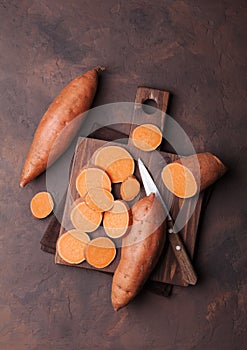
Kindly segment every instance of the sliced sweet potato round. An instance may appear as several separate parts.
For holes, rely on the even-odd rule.
[[[132,200],[139,194],[140,190],[140,184],[138,180],[133,176],[129,176],[128,178],[123,181],[120,187],[120,191],[121,197],[123,200],[130,201]]]
[[[108,191],[102,188],[96,188],[98,187],[94,188],[93,188],[88,191],[85,197],[85,201],[88,206],[93,210],[97,212],[103,212],[109,210],[110,210],[113,205],[114,199],[113,195]]]
[[[62,259],[66,262],[70,263],[71,264],[78,264],[84,261],[85,259],[85,251],[86,245],[90,242],[90,238],[89,237],[85,232],[77,230],[70,230],[60,236],[57,242],[57,252]]]
[[[33,216],[39,219],[41,219],[47,217],[52,211],[54,207],[54,204],[53,199],[50,193],[43,191],[45,192],[40,192],[35,195],[32,199],[30,203],[30,208]]]
[[[103,268],[109,265],[114,259],[116,255],[116,249],[114,244],[112,240],[106,237],[99,237],[92,240],[91,241],[87,246],[85,252],[86,260],[88,263],[96,268]]]
[[[95,188],[95,186],[104,188],[105,189],[109,191],[111,191],[111,182],[109,177],[106,172],[102,169],[95,167],[88,167],[82,169],[76,179],[76,188],[82,199],[91,188]]]
[[[94,210],[85,203],[85,201],[80,201],[79,203],[75,203],[71,211],[70,218],[73,225],[76,229],[85,231],[86,232],[92,232],[96,230],[99,226],[102,220],[102,216],[101,212],[98,212]]]
[[[113,146],[109,146],[103,147],[96,151],[92,158],[95,165],[105,170],[109,176],[111,181],[114,183],[123,182],[128,176],[133,174],[134,172],[135,165],[134,161],[132,157],[128,151],[122,147],[118,146]]]
[[[204,152],[185,157],[182,158],[172,163],[167,165],[162,171],[161,175],[164,183],[169,190],[177,196],[182,198],[186,198],[194,196],[197,192],[205,190],[209,186],[219,179],[227,170],[225,165],[221,161],[221,160],[214,155],[208,152]]]
[[[159,128],[156,126],[152,124],[142,124],[144,125],[137,126],[133,131],[131,137],[133,143],[138,149],[149,152],[154,150],[161,144],[162,140],[162,134]]]
[[[189,198],[195,195],[197,191],[197,184],[195,179],[191,171],[186,167],[178,163],[171,163],[164,167],[161,174],[162,179],[164,183],[168,190],[180,198]]]
[[[117,238],[121,237],[127,232],[129,225],[130,220],[129,213],[129,208],[126,203],[120,200],[115,200],[112,209],[104,213],[103,224],[106,233],[109,237],[113,238]]]

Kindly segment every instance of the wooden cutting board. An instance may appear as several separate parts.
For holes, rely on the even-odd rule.
[[[166,113],[169,96],[169,92],[143,87],[139,87],[136,94],[135,103],[136,103],[132,117],[131,124],[125,124],[122,130],[125,134],[129,135],[133,128],[137,125],[145,123],[151,123],[156,125],[163,131],[165,125]],[[88,163],[95,150],[108,142],[96,139],[79,138],[75,152],[71,173],[69,185],[60,232],[60,236],[69,228],[73,228],[69,218],[70,210],[73,201],[79,197],[75,187],[75,180],[80,168]],[[160,175],[160,170],[165,160],[167,164],[175,160],[179,157],[173,154],[162,152],[143,152],[136,149],[127,138],[125,144],[123,144],[124,140],[121,139],[121,145],[127,148],[134,158],[141,157],[144,162],[149,169],[168,206],[171,206],[171,212],[173,219],[176,219],[178,213],[184,201],[173,197],[166,189],[162,182]],[[183,286],[187,286],[182,277],[178,264],[167,239],[167,243],[163,253],[151,277],[153,281]],[[192,216],[180,233],[185,243],[189,256],[193,257],[198,226],[204,193],[201,193]],[[120,258],[120,249],[117,249],[117,254],[115,260],[107,267],[99,271],[113,273],[115,270]],[[105,235],[103,228],[101,227],[89,236],[93,238],[99,235]],[[59,264],[70,265],[65,262],[56,253],[55,262]],[[119,198],[119,185],[114,185],[113,191],[115,198]],[[95,269],[86,262],[76,265],[81,268]],[[155,103],[157,109],[153,109],[148,106],[150,101]],[[141,183],[141,180],[137,167],[134,173]],[[187,199],[189,206],[193,204],[194,199]],[[140,196],[144,196],[143,188]],[[143,109],[143,103],[148,105]]]

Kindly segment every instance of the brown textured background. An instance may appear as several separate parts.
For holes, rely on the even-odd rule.
[[[246,46],[247,18],[247,5],[245,0],[226,1],[200,0],[132,1],[56,0],[0,0],[0,147],[1,157],[0,180],[1,189],[0,214],[1,219],[0,248],[0,350],[127,349],[182,350],[241,350],[246,348],[246,218],[245,190],[246,170],[246,124],[247,50]],[[39,221],[32,218],[28,208],[31,197],[40,189],[44,189],[44,175],[24,189],[18,187],[21,169],[35,129],[44,111],[52,99],[71,78],[98,64],[105,64],[108,68],[102,78],[95,105],[121,101],[134,101],[137,85],[144,85],[169,90],[174,94],[170,104],[170,113],[188,133],[198,151],[207,150],[215,153],[229,165],[229,173],[216,185],[208,208],[201,223],[195,261],[200,281],[195,287],[175,288],[171,298],[167,299],[145,291],[130,305],[118,313],[113,312],[110,302],[111,277],[105,274],[54,265],[52,256],[39,250],[39,242],[49,220]]]

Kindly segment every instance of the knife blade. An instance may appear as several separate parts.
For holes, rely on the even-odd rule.
[[[151,175],[146,167],[140,158],[138,160],[138,165],[141,177],[146,194],[147,195],[154,193],[161,203],[165,211],[167,219],[168,237],[174,253],[180,267],[184,281],[190,284],[195,285],[197,281],[197,276],[193,267],[190,259],[187,253],[184,245],[178,233],[174,231],[174,225],[173,220],[167,207],[153,179]]]

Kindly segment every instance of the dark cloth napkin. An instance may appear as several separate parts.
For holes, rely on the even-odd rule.
[[[56,211],[56,215],[52,214],[48,225],[46,229],[40,242],[41,246],[41,250],[48,253],[55,254],[56,252],[56,244],[59,234],[61,225],[62,217],[66,199],[66,193],[58,206]],[[112,141],[120,139],[122,140],[126,139],[127,143],[127,138],[126,134],[122,133],[119,131],[106,127],[98,128],[98,129],[87,137],[92,138],[101,139],[107,141]],[[156,282],[150,280],[146,283],[145,287],[152,292],[159,295],[166,296],[166,297],[170,295],[172,291],[172,285]]]

